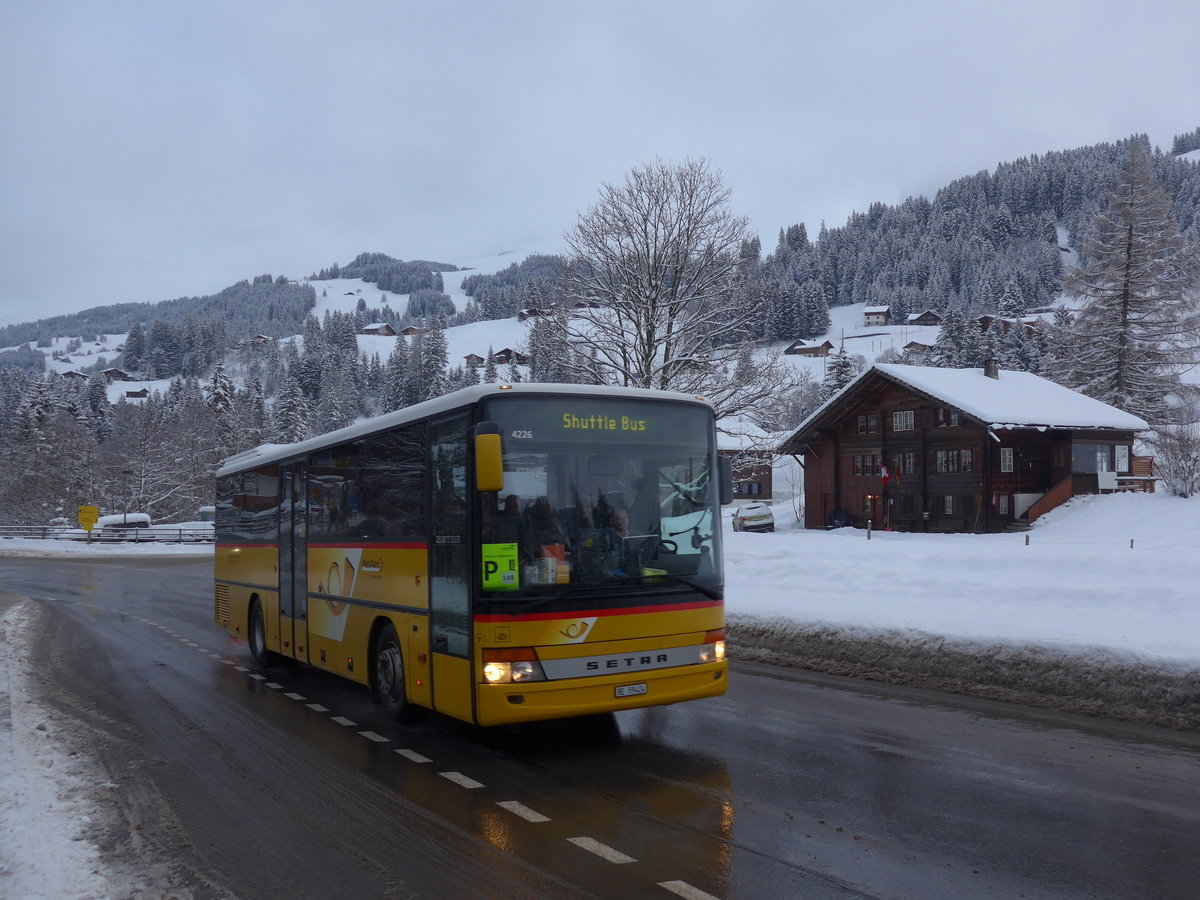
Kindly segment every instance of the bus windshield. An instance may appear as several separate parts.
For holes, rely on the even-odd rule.
[[[481,494],[482,596],[495,602],[622,592],[630,585],[642,592],[649,588],[692,589],[716,599],[723,589],[711,410],[695,404],[619,399],[515,396],[488,401],[485,417],[499,424],[503,443],[504,490]]]

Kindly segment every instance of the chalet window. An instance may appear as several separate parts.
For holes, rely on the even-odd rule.
[[[915,451],[907,451],[902,454],[901,463],[901,470],[903,474],[915,474],[915,463],[916,455]]]
[[[867,433],[879,433],[879,414],[865,414],[857,417],[858,433],[862,434]]]
[[[1115,467],[1115,471],[1124,473],[1131,471],[1130,460],[1130,447],[1126,445],[1115,445],[1115,452],[1116,460]]]
[[[855,455],[853,458],[853,469],[854,475],[859,476],[863,474],[863,455]]]
[[[1008,515],[1010,508],[1010,496],[1007,494],[1000,494],[998,497],[998,513],[1001,515]]]
[[[1113,459],[1115,446],[1108,444],[1093,444],[1077,443],[1071,445],[1072,457],[1072,472],[1077,473],[1104,472],[1114,471]]]
[[[953,515],[954,511],[954,495],[944,495],[943,500],[943,515]]]
[[[973,456],[973,451],[970,449],[964,449],[960,451],[960,470],[963,472],[972,472]]]
[[[959,471],[960,451],[952,450],[940,450],[936,452],[936,469],[938,473],[953,473]]]
[[[937,427],[957,427],[959,424],[959,410],[942,407],[937,408]]]
[[[915,430],[915,410],[902,410],[893,412],[893,431],[904,431]]]
[[[1014,448],[1008,447],[1002,447],[1000,451],[1000,471],[1010,473],[1014,471]]]

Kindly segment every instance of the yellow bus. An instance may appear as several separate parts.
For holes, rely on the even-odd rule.
[[[729,465],[717,454],[712,407],[697,397],[646,390],[537,384],[475,386],[296,444],[261,446],[228,459],[216,475],[215,621],[246,642],[259,663],[277,657],[298,660],[368,686],[390,716],[398,718],[410,707],[426,707],[468,722],[489,726],[672,703],[724,693],[726,675],[720,503],[730,501]]]

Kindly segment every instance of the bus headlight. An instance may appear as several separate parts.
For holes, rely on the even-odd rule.
[[[490,662],[484,665],[483,672],[483,676],[486,682],[491,683],[508,683],[511,679],[511,663],[503,662]]]
[[[483,662],[482,675],[485,683],[495,684],[522,683],[545,680],[545,674],[532,648],[485,649],[483,653]]]
[[[725,634],[723,630],[706,632],[705,638],[706,642],[700,647],[699,661],[703,663],[718,662],[724,660],[726,656],[726,647]]]
[[[511,677],[513,682],[522,682],[536,680],[539,673],[540,667],[536,662],[530,661],[520,661],[511,664]]]

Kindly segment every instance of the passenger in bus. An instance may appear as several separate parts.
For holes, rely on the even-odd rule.
[[[634,482],[634,499],[630,505],[628,519],[635,534],[659,533],[661,520],[659,479],[656,468],[647,464],[646,472]]]
[[[495,509],[492,501],[488,498],[484,500],[483,506],[485,534],[489,543],[520,543],[522,528],[519,497],[515,494],[510,494],[504,500],[502,508]]]
[[[544,556],[542,547],[566,547],[568,540],[567,534],[548,498],[542,495],[531,504],[527,511],[527,519],[524,530],[524,540],[522,550],[527,559],[536,559]]]

